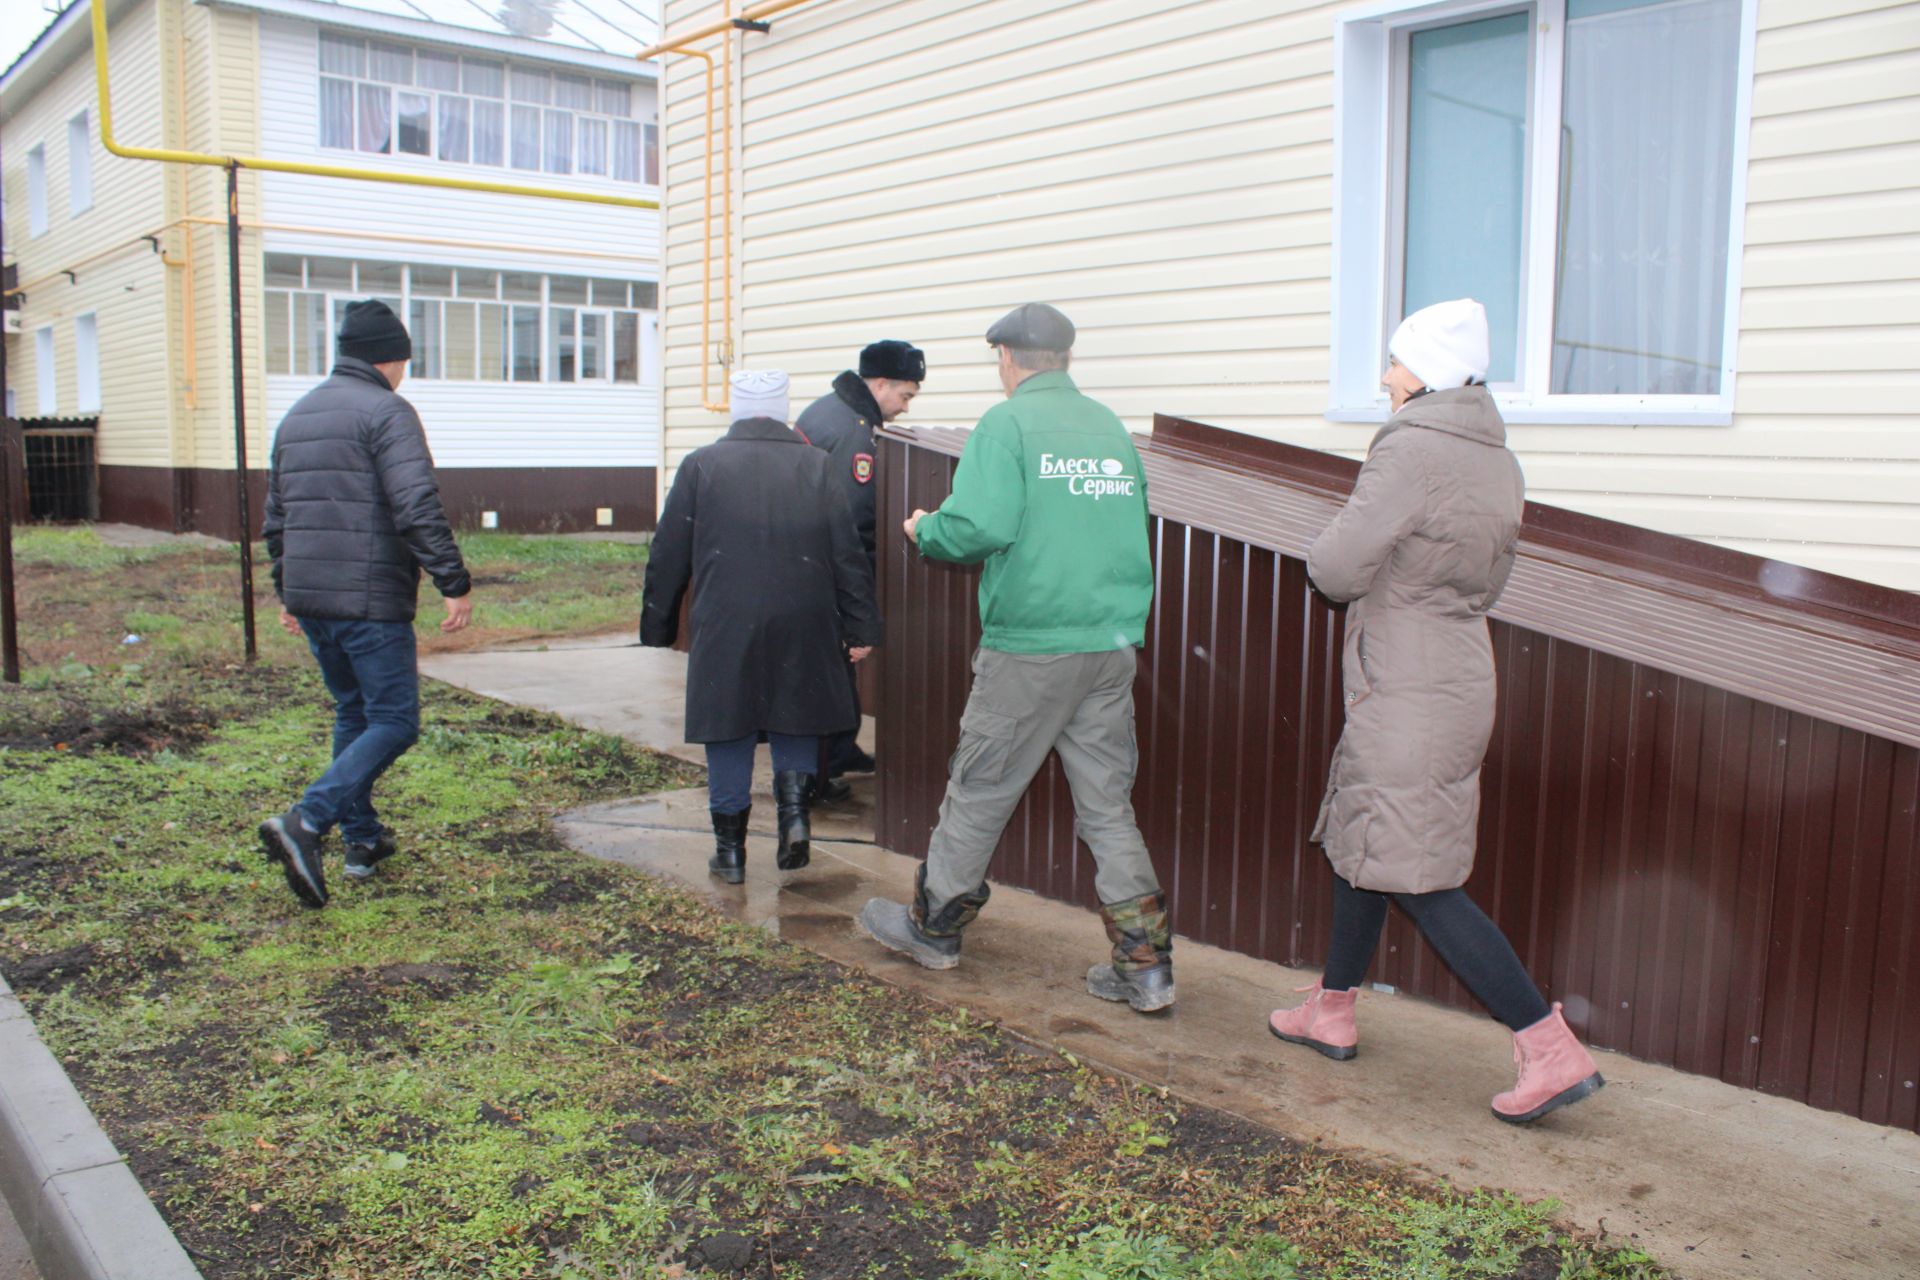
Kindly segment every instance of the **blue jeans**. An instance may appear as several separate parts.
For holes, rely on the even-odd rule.
[[[709,778],[709,807],[715,813],[736,814],[751,806],[751,778],[758,733],[730,741],[706,744]],[[818,766],[820,739],[816,736],[798,736],[768,733],[775,772],[790,771],[814,774]]]
[[[322,833],[338,824],[345,840],[370,844],[383,833],[370,796],[375,782],[417,739],[419,731],[419,696],[415,633],[410,623],[300,619],[300,623],[335,704],[332,764],[323,776],[306,790],[299,807],[308,826]]]

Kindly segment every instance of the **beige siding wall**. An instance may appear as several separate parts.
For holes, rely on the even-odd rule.
[[[184,410],[183,465],[210,468],[233,468],[235,455],[232,384],[232,343],[225,170],[196,166],[184,172],[183,216],[220,221],[221,225],[190,224],[194,238],[194,409]],[[184,139],[189,149],[210,154],[260,155],[258,19],[254,13],[171,0],[181,5],[186,108]],[[267,422],[264,355],[260,332],[262,263],[259,232],[245,229],[241,236],[240,266],[248,461],[250,468],[265,468],[272,425]],[[260,176],[243,172],[239,180],[239,211],[244,224],[260,221]]]
[[[57,364],[57,412],[64,417],[78,413],[75,320],[89,311],[97,315],[101,372],[99,459],[103,464],[166,465],[170,443],[168,399],[154,390],[167,380],[166,305],[169,269],[144,236],[163,230],[167,221],[159,166],[121,160],[106,153],[101,142],[91,54],[74,61],[6,123],[5,188],[9,258],[16,263],[28,298],[23,310],[24,334],[8,336],[8,384],[22,417],[39,413],[34,330],[52,326]],[[160,128],[160,68],[155,7],[148,3],[114,22],[110,42],[116,135],[155,138]],[[88,115],[88,145],[93,205],[77,215],[71,211],[72,164],[67,123],[84,110]],[[29,238],[27,152],[40,144],[46,155],[48,231]]]
[[[1141,431],[1160,410],[1305,445],[1358,454],[1371,429],[1326,423],[1330,297],[1334,15],[1342,8],[1260,0],[821,0],[744,39],[736,118],[737,366],[782,366],[796,378],[796,410],[874,337],[906,337],[928,349],[931,372],[915,421],[969,424],[996,396],[980,336],[993,316],[1028,297],[1055,301],[1082,327],[1075,374]],[[1513,429],[1536,498],[1909,589],[1920,589],[1920,430],[1920,31],[1920,5],[1862,0],[1760,0],[1735,425],[1728,427],[1525,425]],[[699,408],[701,145],[697,61],[667,60],[666,426],[669,464],[717,433],[720,417]],[[669,0],[669,34],[719,15],[703,0]]]

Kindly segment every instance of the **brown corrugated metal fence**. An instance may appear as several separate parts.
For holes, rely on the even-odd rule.
[[[1920,1127],[1920,603],[1904,595],[1532,505],[1519,568],[1492,625],[1502,702],[1486,769],[1478,862],[1469,890],[1508,934],[1535,978],[1593,1044],[1902,1128]],[[1153,497],[1157,594],[1136,692],[1142,760],[1134,802],[1184,936],[1285,964],[1313,966],[1324,957],[1329,869],[1309,834],[1340,725],[1341,613],[1312,591],[1301,553],[1350,487],[1355,464],[1162,417],[1144,453]],[[922,856],[935,818],[977,642],[976,574],[920,560],[897,537],[883,536],[880,571],[890,639],[880,667],[878,839],[888,847]],[[1065,779],[1051,762],[1014,818],[994,863],[995,880],[1094,907],[1090,860],[1077,845]],[[945,498],[963,436],[950,432],[894,432],[881,445],[881,530]],[[1463,1007],[1473,1003],[1397,912],[1370,979]]]

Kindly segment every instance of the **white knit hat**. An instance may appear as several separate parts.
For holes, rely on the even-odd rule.
[[[730,417],[735,421],[751,418],[770,418],[786,424],[789,420],[789,379],[786,373],[775,370],[743,370],[732,374],[730,381]]]
[[[1490,359],[1488,323],[1484,306],[1470,298],[1435,303],[1404,318],[1389,343],[1390,353],[1433,391],[1462,387],[1470,381],[1486,381]]]

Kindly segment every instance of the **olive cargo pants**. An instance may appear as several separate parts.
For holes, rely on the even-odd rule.
[[[974,657],[973,681],[927,861],[926,892],[931,912],[981,884],[1007,822],[1050,752],[1057,750],[1075,802],[1077,835],[1089,845],[1096,861],[1096,891],[1102,903],[1112,904],[1159,892],[1159,883],[1135,819],[1130,797],[1138,765],[1134,720],[1135,650],[1131,646],[1101,653],[1026,655],[981,648]]]

